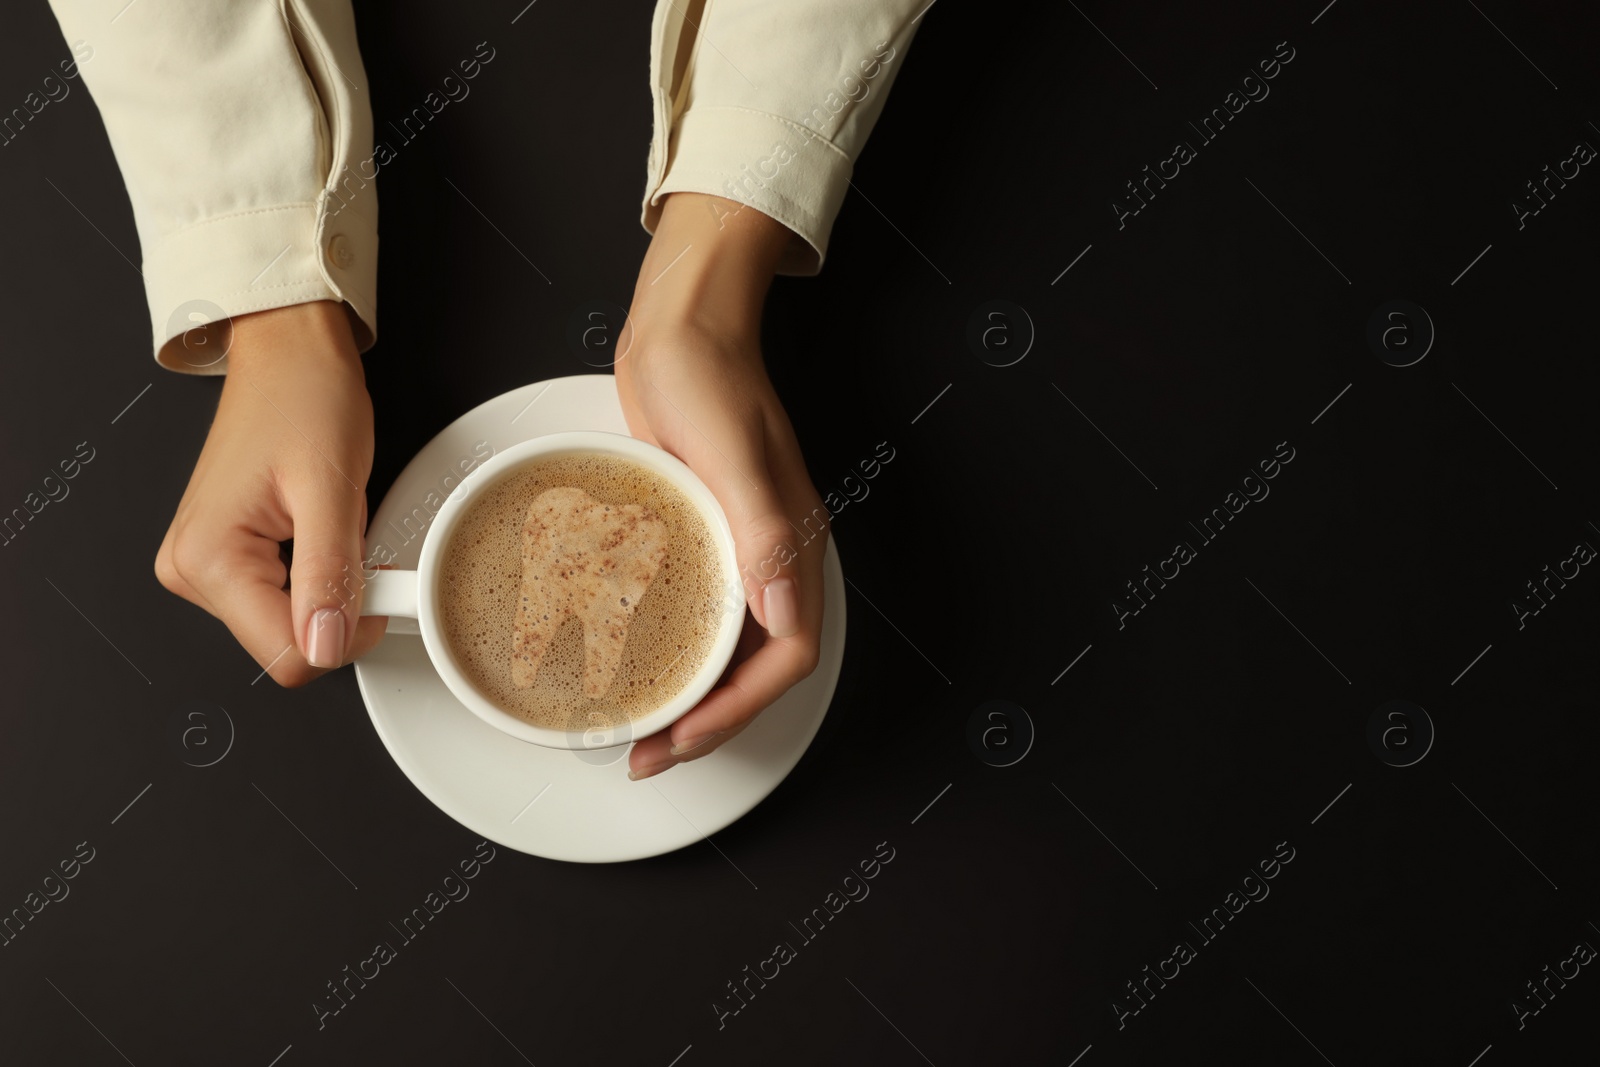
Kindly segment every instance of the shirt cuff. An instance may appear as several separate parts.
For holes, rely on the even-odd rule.
[[[358,350],[365,351],[376,341],[377,228],[354,203],[324,193],[318,201],[277,205],[208,218],[169,234],[142,258],[157,361],[171,370],[204,375],[225,374],[227,363],[222,336],[196,328],[244,314],[319,300],[348,303]]]
[[[642,223],[653,234],[661,213],[661,200],[671,192],[695,192],[725,197],[755,209],[786,225],[796,236],[777,264],[779,273],[791,275],[817,275],[825,258],[831,227],[848,189],[854,163],[845,152],[813,130],[773,114],[740,107],[698,106],[683,112],[672,125],[668,140],[666,164],[661,179],[646,192]]]

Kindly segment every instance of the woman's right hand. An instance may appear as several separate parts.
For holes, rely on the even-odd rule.
[[[382,639],[385,619],[359,616],[367,513],[365,489],[373,457],[373,415],[359,354],[342,304],[316,301],[233,318],[228,373],[209,435],[156,558],[155,572],[162,585],[219,618],[266,673],[283,686],[298,686],[361,655]],[[292,564],[283,561],[283,542],[293,541]]]

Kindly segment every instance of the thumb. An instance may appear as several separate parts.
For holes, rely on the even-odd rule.
[[[734,542],[741,586],[754,619],[774,638],[787,638],[798,631],[800,619],[798,570],[799,548],[807,539],[785,515],[782,499],[765,465],[748,467],[763,480],[752,485],[740,472],[724,469],[705,479],[727,515]],[[817,517],[825,529],[827,517],[825,512]]]
[[[345,481],[304,486],[298,493],[291,492],[286,500],[295,529],[290,578],[291,611],[296,645],[309,665],[320,668],[336,668],[349,660],[360,636],[361,652],[375,642],[382,629],[378,619],[359,625],[363,580],[361,523],[365,505],[364,494]]]

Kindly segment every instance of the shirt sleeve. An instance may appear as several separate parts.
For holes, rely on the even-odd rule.
[[[129,5],[120,12],[100,0],[50,0],[76,58],[76,67],[98,107],[130,198],[141,247],[142,267],[156,359],[169,369],[198,374],[224,374],[227,358],[184,335],[198,326],[227,317],[317,300],[341,301],[349,308],[359,348],[368,349],[376,337],[377,205],[368,92],[349,0],[173,0]]]
[[[820,271],[831,228],[849,186],[853,165],[877,120],[929,0],[658,0],[653,23],[651,62],[654,134],[648,159],[642,223],[653,234],[666,193],[685,191],[719,195],[750,206],[787,225],[796,235],[779,264],[780,273],[804,275]]]

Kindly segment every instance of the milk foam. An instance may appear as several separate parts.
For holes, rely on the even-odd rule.
[[[499,707],[538,726],[577,731],[618,726],[655,710],[680,692],[704,662],[720,626],[724,592],[719,550],[710,526],[687,497],[663,477],[625,458],[593,452],[562,454],[534,461],[502,476],[473,502],[457,525],[443,554],[438,578],[442,629],[459,668],[480,693]],[[641,504],[667,525],[667,557],[638,603],[628,628],[621,666],[604,697],[585,697],[583,631],[578,618],[569,618],[551,642],[530,688],[516,688],[511,671],[513,628],[522,580],[522,531],[530,502],[547,489],[572,486],[607,504]]]

